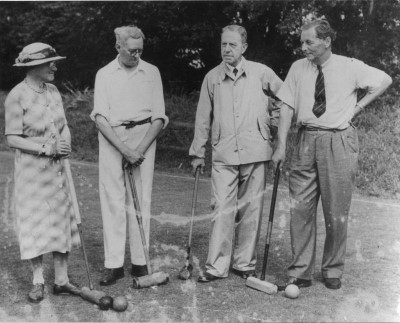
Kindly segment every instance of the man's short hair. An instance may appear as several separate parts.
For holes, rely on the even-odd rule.
[[[305,24],[300,28],[303,30],[307,30],[314,27],[315,29],[316,34],[317,38],[324,39],[325,39],[330,36],[332,42],[334,41],[336,37],[336,33],[330,25],[327,19],[318,19],[311,22]]]
[[[238,32],[241,37],[242,42],[244,45],[247,41],[247,32],[245,28],[239,25],[228,25],[222,29],[222,33],[224,33],[226,31]]]
[[[125,26],[117,27],[114,31],[116,38],[116,45],[124,46],[126,42],[129,38],[138,39],[145,39],[145,37],[141,29],[136,26],[132,25],[128,25],[130,26]]]

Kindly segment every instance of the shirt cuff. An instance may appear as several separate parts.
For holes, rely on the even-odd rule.
[[[96,119],[97,115],[101,115],[102,116],[108,121],[109,121],[107,117],[100,113],[96,111],[93,111],[90,115],[90,119],[91,117],[92,121],[96,122]]]
[[[155,115],[151,117],[151,122],[153,122],[158,119],[162,119],[163,121],[163,128],[161,129],[165,129],[167,126],[169,122],[169,118],[165,115]]]

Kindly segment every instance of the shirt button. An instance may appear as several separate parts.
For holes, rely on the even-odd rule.
[[[61,176],[62,174],[61,170],[60,172],[59,170],[58,175]]]

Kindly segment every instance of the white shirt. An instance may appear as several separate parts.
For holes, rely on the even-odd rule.
[[[153,122],[156,119],[164,119],[164,129],[168,122],[168,118],[165,114],[165,107],[161,77],[157,67],[141,60],[134,72],[128,74],[120,65],[117,58],[104,67],[99,70],[96,76],[94,96],[94,108],[90,116],[94,121],[97,114],[99,114],[105,117],[111,126],[118,126],[127,121],[141,121],[151,116]]]
[[[284,82],[277,95],[278,98],[295,110],[295,114],[297,119],[297,124],[302,124],[321,128],[342,129],[347,128],[354,114],[355,106],[357,102],[357,89],[375,90],[382,86],[382,82],[387,75],[382,71],[368,65],[356,59],[333,54],[322,66],[322,71],[324,75],[324,79],[326,98],[326,110],[323,115],[317,118],[312,111],[314,100],[315,85],[318,72],[317,66],[305,58],[297,61],[293,63]]]
[[[239,63],[238,63],[236,67],[229,64],[226,64],[226,65],[231,73],[234,75],[235,75],[233,71],[234,71],[235,67],[236,68],[238,72],[239,72],[243,64],[242,65],[243,61],[243,59],[242,57]]]

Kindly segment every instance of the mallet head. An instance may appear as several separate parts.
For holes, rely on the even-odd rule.
[[[187,280],[191,278],[193,270],[193,267],[190,263],[189,265],[185,265],[180,271],[178,277],[179,279],[183,280]]]

